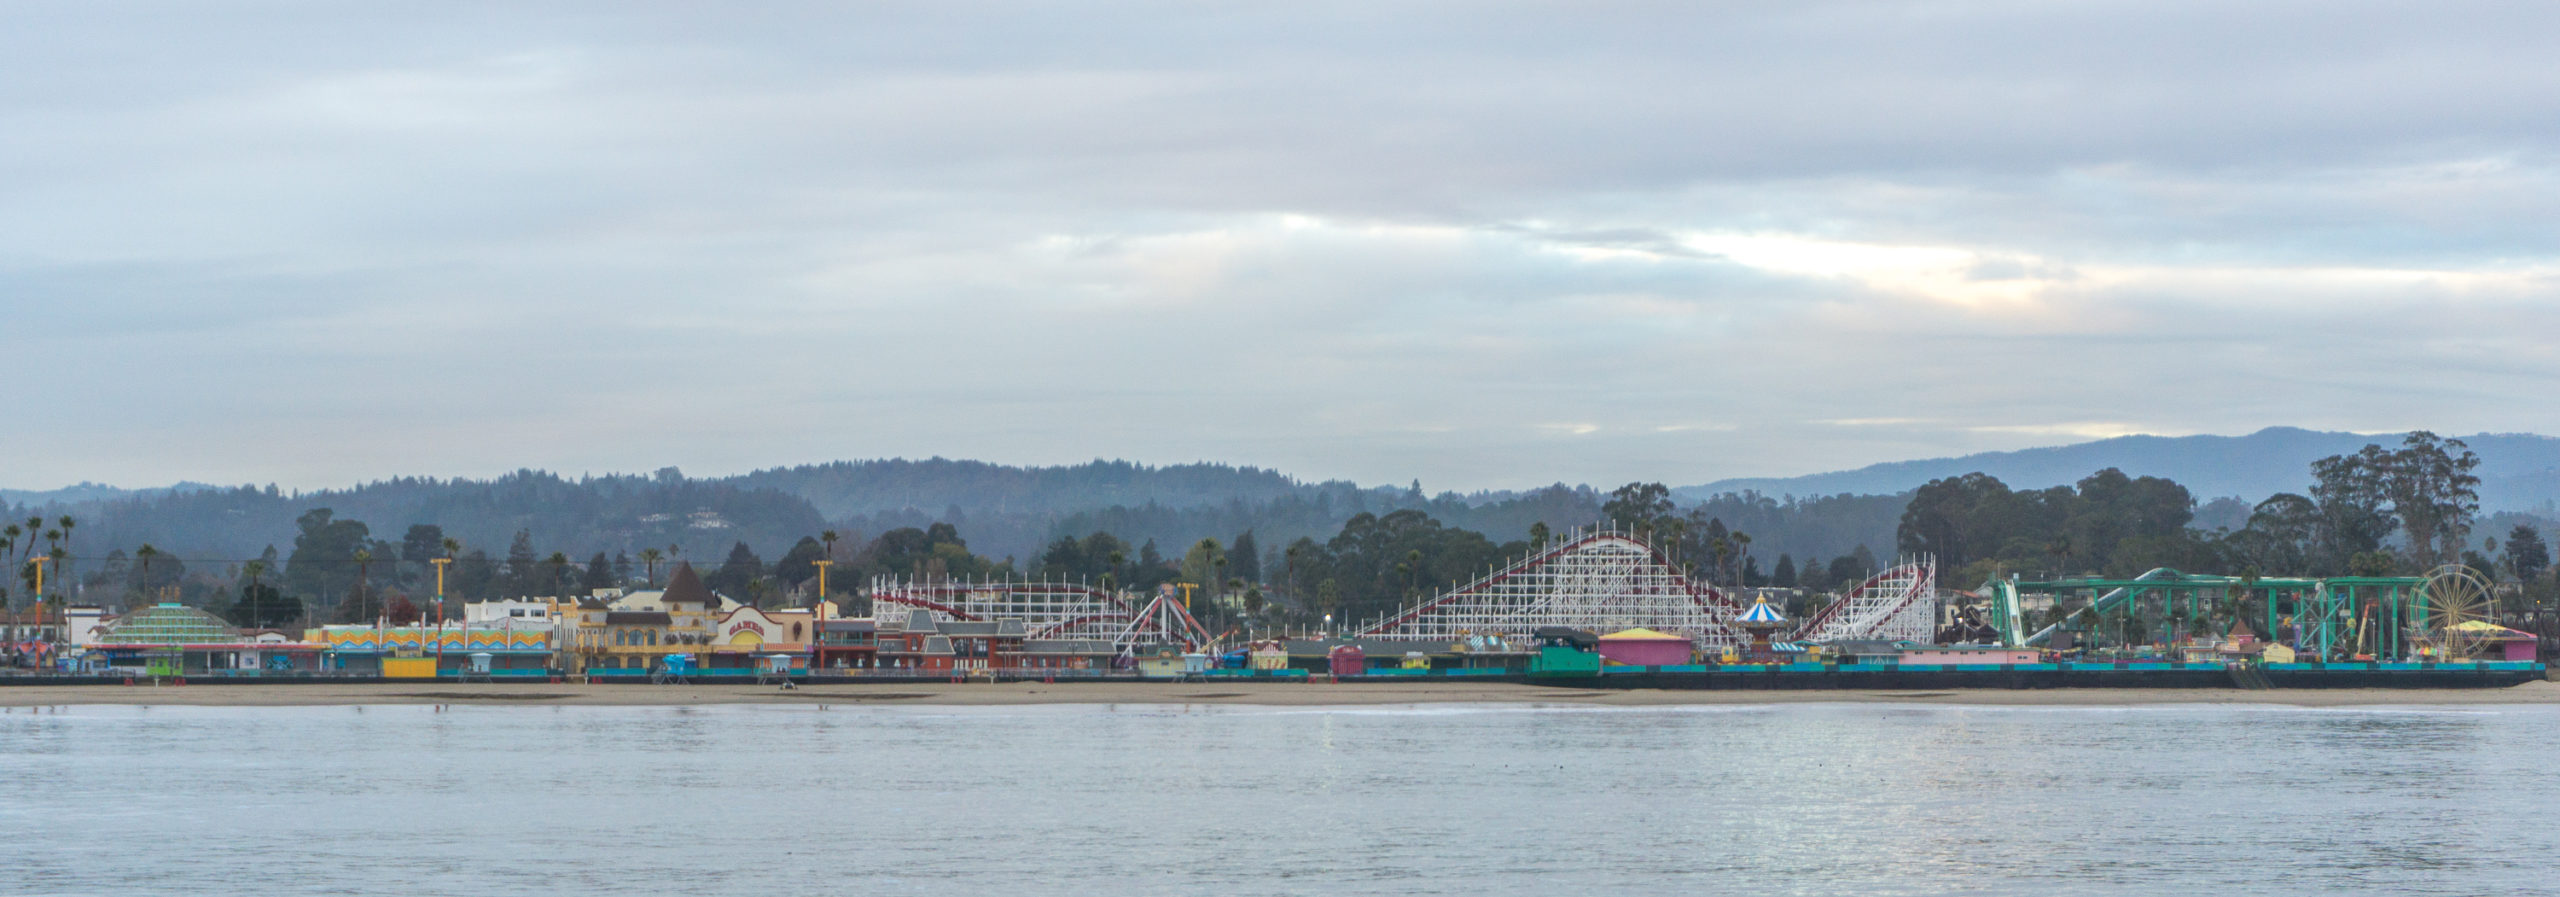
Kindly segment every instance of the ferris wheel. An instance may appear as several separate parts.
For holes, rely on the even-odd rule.
[[[2418,612],[2410,622],[2414,637],[2423,644],[2434,646],[2441,660],[2469,660],[2497,633],[2495,599],[2490,585],[2471,568],[2461,565],[2447,565],[2433,570],[2418,587],[2415,602]]]

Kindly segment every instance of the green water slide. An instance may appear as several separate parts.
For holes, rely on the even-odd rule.
[[[2025,619],[2019,605],[2019,582],[2014,579],[1994,579],[1984,585],[1984,591],[1991,599],[1994,626],[2004,645],[2036,647],[2046,644],[2062,624],[2058,622],[2044,627],[2029,635],[2024,632]],[[2132,599],[2143,591],[2134,585],[2129,584],[2118,586],[2100,595],[2091,605],[2102,615]],[[2184,582],[2188,578],[2178,570],[2163,567],[2152,569],[2135,578],[2132,583],[2160,582],[2165,583]]]

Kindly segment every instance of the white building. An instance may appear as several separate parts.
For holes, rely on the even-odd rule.
[[[558,601],[550,598],[520,598],[511,599],[471,602],[465,604],[465,626],[492,627],[503,625],[513,627],[532,625],[549,626],[553,624],[552,609]]]
[[[668,610],[662,600],[665,593],[662,589],[636,590],[621,594],[617,597],[599,594],[598,597],[608,598],[610,610],[630,612],[664,612]],[[719,612],[726,613],[742,607],[741,603],[726,596],[712,593],[720,603]]]
[[[90,646],[98,643],[97,632],[111,618],[104,608],[93,606],[72,606],[64,609],[64,633],[68,642],[75,646]]]

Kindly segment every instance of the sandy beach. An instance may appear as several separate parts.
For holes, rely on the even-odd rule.
[[[2031,706],[2182,704],[2261,704],[2307,706],[2402,705],[2519,705],[2560,703],[2560,683],[2540,681],[2504,689],[2118,689],[1780,690],[1659,690],[1577,689],[1494,683],[1185,683],[825,684],[785,691],[770,685],[600,685],[521,683],[410,683],[267,685],[0,686],[0,708],[88,705],[305,706],[376,704],[570,705],[875,704],[994,706],[1044,704],[1222,704],[1295,706],[1484,703],[1621,706],[1849,703]]]

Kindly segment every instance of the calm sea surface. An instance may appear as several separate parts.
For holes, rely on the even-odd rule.
[[[5,894],[670,894],[675,895],[1200,893],[1527,894],[2560,894],[2560,709],[1934,708],[1814,705],[1611,710],[1514,706],[1287,708],[1126,706],[606,708],[602,707],[71,708],[0,715]]]

